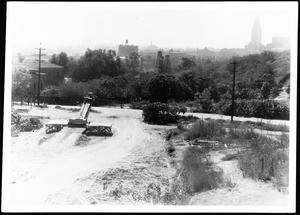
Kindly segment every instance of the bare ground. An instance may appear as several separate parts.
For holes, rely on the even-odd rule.
[[[126,109],[100,108],[94,107],[88,119],[93,122],[113,123],[113,137],[88,137],[81,134],[83,128],[65,128],[60,132],[52,134],[45,134],[45,128],[31,132],[21,132],[18,136],[11,139],[11,169],[10,200],[12,204],[88,205],[93,204],[159,204],[157,196],[161,196],[165,193],[173,182],[173,176],[177,170],[170,164],[173,158],[168,157],[165,148],[166,141],[162,135],[171,126],[156,126],[148,125],[142,122],[142,111]],[[224,170],[226,176],[237,185],[231,188],[225,188],[208,191],[197,194],[192,198],[190,204],[197,205],[275,205],[279,202],[283,204],[287,203],[287,195],[277,190],[269,184],[243,178],[235,160],[223,162],[219,159],[225,154],[219,151],[211,154],[215,162]],[[20,114],[26,116],[40,116],[43,123],[49,121],[47,117],[51,119],[67,119],[76,117],[78,113],[74,111],[74,107],[55,108],[53,105],[43,109],[24,107],[28,111],[21,111]],[[187,145],[181,140],[176,143],[177,147],[176,153],[181,153]],[[210,115],[213,119],[218,116]],[[273,123],[283,123],[275,121]]]
[[[230,181],[234,184],[234,186],[225,188],[216,189],[200,193],[194,196],[191,200],[190,205],[216,205],[223,206],[221,205],[230,206],[284,206],[288,205],[288,196],[286,192],[281,192],[274,187],[270,182],[267,183],[262,181],[254,180],[248,178],[244,178],[243,174],[238,165],[237,160],[223,161],[220,159],[228,152],[224,151],[219,151],[211,152],[211,155],[214,159],[215,164],[216,163],[223,169],[225,178]]]

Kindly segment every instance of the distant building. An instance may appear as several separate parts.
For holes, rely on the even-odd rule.
[[[40,91],[44,90],[47,86],[51,85],[55,85],[57,86],[64,81],[64,68],[61,66],[57,65],[45,60],[46,61],[41,61],[40,80]],[[31,87],[30,92],[31,90],[32,95],[37,95],[38,89],[38,83],[39,65],[38,61],[32,61],[24,60],[24,62],[17,65],[18,67],[26,69],[31,75],[32,79],[31,80]]]
[[[187,53],[177,49],[178,50],[174,49],[170,49],[168,54],[170,58],[170,60],[172,65],[178,65],[176,66],[180,65],[181,62],[183,57],[187,57]]]
[[[148,53],[157,53],[159,49],[157,46],[153,45],[152,46],[152,42],[150,45],[143,50],[143,52]]]
[[[289,38],[285,37],[273,37],[272,39],[272,43],[267,44],[266,47],[269,50],[278,51],[282,51],[289,50],[290,48],[290,42]]]
[[[251,33],[251,40],[249,44],[245,46],[245,49],[248,54],[257,53],[259,53],[265,47],[262,44],[262,32],[260,22],[258,18],[256,18],[253,25]]]
[[[135,52],[136,53],[138,53],[138,46],[132,45],[128,45],[128,41],[127,39],[125,45],[120,44],[119,46],[118,55],[120,57],[129,57],[130,55],[131,54]]]

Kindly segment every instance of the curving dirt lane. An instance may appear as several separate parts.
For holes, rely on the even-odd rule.
[[[148,133],[144,128],[141,118],[140,112],[128,110],[124,111],[122,110],[108,109],[102,108],[100,114],[91,113],[90,118],[91,121],[109,122],[113,124],[114,136],[105,138],[103,137],[96,137],[90,138],[85,146],[75,146],[76,140],[81,136],[82,128],[65,128],[61,131],[57,133],[49,135],[45,135],[44,128],[34,133],[23,133],[18,137],[12,139],[13,144],[12,151],[12,167],[13,173],[10,196],[12,204],[44,204],[48,196],[71,185],[75,180],[86,176],[94,172],[105,171],[112,168],[117,167],[120,162],[125,163],[130,161],[130,156],[133,152],[137,153],[143,151],[147,143],[154,141],[156,137]],[[40,144],[37,142],[44,138],[44,141]],[[66,119],[69,114],[65,114]],[[51,110],[57,112],[59,110]]]

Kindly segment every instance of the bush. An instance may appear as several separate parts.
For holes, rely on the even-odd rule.
[[[263,124],[261,127],[261,129],[269,131],[276,131],[289,132],[289,127],[285,125],[280,124],[282,125],[271,124],[265,123],[267,124]]]
[[[226,129],[219,124],[218,122],[210,120],[211,121],[206,122],[202,120],[199,120],[193,125],[191,129],[186,132],[185,138],[188,140],[192,140],[198,138],[206,138],[208,139],[226,134]]]
[[[14,125],[12,131],[19,130],[17,131],[26,132],[31,131],[42,128],[43,126],[39,119],[37,118],[32,117],[28,118],[24,118],[26,119],[20,118]]]
[[[213,104],[213,106],[211,110],[212,113],[227,115],[231,115],[231,102],[232,101],[223,99],[221,100],[217,103]]]
[[[41,93],[42,98],[43,97],[52,98],[58,97],[58,86],[50,85],[51,86],[47,86]]]
[[[143,110],[146,106],[150,104],[150,102],[148,101],[135,101],[137,102],[132,102],[131,104],[131,108],[134,109],[139,109]]]
[[[252,128],[243,128],[241,129],[237,128],[233,128],[232,126],[230,127],[229,128],[228,135],[230,138],[237,139],[244,139],[248,140],[255,139],[259,138],[260,135],[255,132],[254,131]]]
[[[200,192],[201,191],[208,190],[220,187],[223,183],[223,173],[221,169],[214,167],[213,163],[205,153],[199,148],[194,146],[186,149],[183,159],[181,169],[182,167],[182,176],[185,183],[186,189],[188,193]]]
[[[19,114],[15,111],[11,111],[11,125],[19,124],[19,123],[21,119],[21,115]]]
[[[229,161],[238,159],[238,154],[226,154],[225,157],[221,158],[222,161]]]
[[[159,102],[155,103],[151,103],[145,106],[145,107],[143,110],[143,117],[145,122],[151,124],[157,124],[161,125],[169,123],[176,123],[179,118],[178,112],[178,108],[169,106],[169,105],[162,103]]]
[[[188,99],[192,99],[192,93],[190,88],[183,82],[177,80],[173,75],[168,74],[166,75],[157,75],[150,79],[148,85],[148,90],[150,94],[151,100],[151,101],[156,102],[166,102],[171,99],[173,99],[176,101],[184,101]]]
[[[274,140],[263,136],[257,139],[251,141],[251,146],[249,150],[243,151],[239,157],[239,165],[247,177],[255,178],[263,180],[272,180],[278,186],[288,186],[288,162],[289,158],[288,151],[288,139],[283,134],[279,141]]]
[[[71,98],[76,100],[77,99],[81,99],[85,96],[88,91],[88,84],[86,83],[81,82],[77,83],[69,82],[71,83],[62,83],[58,88],[58,93],[59,97]]]
[[[246,117],[253,117],[269,119],[276,119],[289,120],[289,108],[283,105],[276,101],[272,100],[236,100],[235,103],[234,114],[235,116]],[[221,100],[221,101],[215,104],[211,110],[211,112],[219,114],[230,115],[231,115],[231,101],[229,100]]]

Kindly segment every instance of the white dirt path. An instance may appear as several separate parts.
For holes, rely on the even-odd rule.
[[[113,125],[114,135],[105,139],[101,137],[92,138],[88,145],[83,147],[73,145],[80,135],[81,129],[64,128],[61,132],[52,135],[42,144],[38,147],[38,141],[46,136],[44,128],[33,133],[21,133],[19,137],[13,138],[12,149],[12,181],[10,194],[12,203],[17,204],[43,204],[48,196],[71,185],[76,179],[84,177],[96,171],[104,171],[115,166],[120,162],[126,162],[129,155],[135,150],[151,139],[151,135],[144,130],[141,121],[141,113],[133,110],[108,109],[100,108],[101,114],[97,114],[91,113],[89,120],[96,122],[111,122]],[[65,111],[51,109],[46,111],[56,116],[63,114],[64,118],[71,117],[75,114],[64,113]],[[40,114],[45,112],[38,110],[35,114]]]

